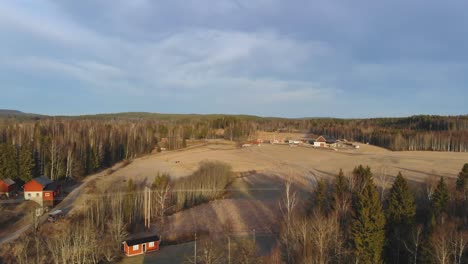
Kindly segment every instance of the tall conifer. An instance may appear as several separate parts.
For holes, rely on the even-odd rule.
[[[402,176],[401,172],[399,172],[390,191],[388,199],[388,207],[386,211],[387,221],[386,226],[387,240],[386,251],[388,259],[388,263],[408,263],[408,255],[404,247],[404,243],[408,240],[408,235],[410,234],[414,224],[416,211],[416,207],[414,201],[414,197],[407,183],[406,179]]]
[[[313,195],[313,209],[322,212],[324,212],[328,209],[326,204],[327,200],[326,193],[326,185],[324,179],[319,179],[315,188]]]
[[[372,179],[372,174],[369,167],[364,168],[360,166],[354,170],[355,175],[361,180],[360,185],[361,186],[354,195],[355,195],[353,204],[354,214],[351,224],[351,228],[350,232],[355,259],[360,263],[368,264],[381,263],[382,261],[382,254],[385,238],[385,219],[378,193]]]
[[[461,192],[466,196],[468,192],[468,163],[465,163],[462,169],[459,174],[456,182],[456,186],[457,190]],[[466,197],[465,198],[466,200]]]
[[[342,198],[348,190],[348,186],[347,181],[341,168],[339,172],[340,173],[336,176],[335,185],[335,194],[338,198]]]
[[[34,166],[34,162],[31,148],[27,145],[23,145],[19,150],[18,159],[18,178],[25,182],[29,181],[32,177],[32,173]]]
[[[431,198],[431,212],[434,218],[436,219],[442,214],[440,213],[446,212],[447,207],[449,200],[449,193],[443,177],[441,177]]]

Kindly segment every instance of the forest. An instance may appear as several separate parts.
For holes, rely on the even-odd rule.
[[[0,115],[0,178],[9,178],[26,181],[36,176],[45,175],[54,180],[58,179],[79,178],[111,166],[119,161],[127,160],[165,148],[170,150],[186,147],[186,141],[220,138],[239,142],[256,139],[256,131],[292,131],[310,133],[311,137],[319,135],[338,139],[342,138],[372,144],[394,150],[418,150],[466,152],[468,148],[468,116],[416,116],[405,118],[347,119],[318,118],[308,119],[265,118],[245,115],[181,115],[138,113],[129,113],[68,117],[54,117],[23,114],[15,117],[10,111],[8,115]]]
[[[131,178],[127,183],[116,182],[110,187],[98,187],[94,181],[87,185],[84,192],[88,197],[87,202],[72,216],[57,223],[39,225],[36,216],[33,222],[33,228],[24,234],[18,240],[1,246],[0,251],[0,263],[49,263],[114,263],[122,259],[121,248],[121,243],[130,234],[141,231],[142,223],[147,213],[143,208],[145,197],[144,191],[147,184],[140,182],[136,184]],[[151,190],[151,216],[148,216],[152,223],[157,225],[158,229],[164,226],[164,217],[178,211],[219,198],[226,192],[225,188],[231,183],[235,176],[229,165],[221,162],[207,162],[201,163],[198,169],[192,174],[184,178],[173,179],[167,174],[158,172],[152,179]],[[164,238],[163,244],[178,243]],[[0,203],[0,216],[4,205]]]
[[[317,184],[306,194],[309,199],[303,199],[291,181],[286,181],[282,190],[282,198],[278,204],[281,214],[279,233],[275,234],[276,242],[269,254],[260,254],[254,237],[223,239],[231,236],[228,229],[220,241],[209,237],[202,238],[197,249],[197,263],[225,263],[242,264],[259,263],[272,264],[315,263],[319,264],[336,263],[412,263],[462,264],[468,262],[468,164],[466,162],[456,178],[429,177],[424,184],[410,182],[400,173],[394,177],[392,185],[385,189],[378,185],[380,175],[374,175],[371,168],[359,165],[350,173],[338,172],[334,178],[318,179]],[[0,252],[5,263],[113,263],[121,259],[120,242],[138,227],[143,219],[143,187],[130,181],[126,184],[98,192],[103,193],[88,202],[75,217],[65,220],[59,224],[36,226],[16,242],[6,245]],[[233,176],[230,166],[225,163],[204,163],[187,179],[171,180],[169,175],[157,173],[152,184],[152,222],[163,227],[164,216],[171,214],[170,206],[180,204],[185,208],[217,198]],[[177,190],[190,188],[195,184],[200,192],[181,196]],[[85,189],[88,195],[96,194],[92,184]],[[218,180],[209,176],[219,173],[225,176]],[[194,263],[193,258],[189,255],[184,263]],[[190,232],[188,241],[194,240]],[[172,241],[180,243],[186,241]]]
[[[283,223],[280,235],[281,250],[279,255],[285,263],[439,263],[453,263],[457,264],[468,263],[467,249],[468,243],[468,162],[462,168],[455,182],[443,177],[428,179],[424,185],[411,184],[400,172],[394,179],[392,186],[387,190],[378,186],[370,168],[361,165],[355,168],[350,176],[346,176],[341,170],[332,181],[319,180],[311,196],[310,200],[304,203],[300,201],[297,193],[287,182],[282,203]]]

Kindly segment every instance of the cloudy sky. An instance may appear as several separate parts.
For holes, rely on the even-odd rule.
[[[468,18],[465,14],[468,7],[467,1],[394,0],[390,1],[358,0],[353,1],[265,0],[48,0],[13,1],[1,0],[0,5],[0,107],[44,114],[82,114],[108,112],[138,111],[172,113],[219,113],[293,117],[318,116],[353,117],[404,116],[415,114],[468,114]]]

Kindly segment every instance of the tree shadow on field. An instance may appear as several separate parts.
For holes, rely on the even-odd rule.
[[[400,170],[412,172],[422,174],[429,176],[446,177],[451,175],[442,175],[433,171],[431,172],[424,171],[412,169],[402,167],[392,166]]]
[[[332,177],[331,179],[334,179],[337,175],[339,173],[333,173],[321,170],[316,169],[314,170],[324,175]],[[312,174],[312,171],[311,172]]]
[[[208,203],[204,203],[168,216],[165,220],[166,226],[162,233],[165,238],[165,240],[172,244],[192,241],[195,233],[200,234],[215,233],[220,221],[219,217],[213,207],[216,200]]]

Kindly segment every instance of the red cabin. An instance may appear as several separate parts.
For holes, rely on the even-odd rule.
[[[42,205],[49,206],[54,206],[54,197],[60,196],[60,189],[59,185],[51,180],[45,176],[41,176],[36,178],[35,178],[28,182],[24,186],[24,196],[25,200],[33,200],[37,202]]]
[[[6,179],[0,179],[0,198],[3,196],[10,197],[10,194],[15,190],[15,186],[16,184],[13,180],[9,178],[4,178]]]
[[[146,252],[151,252],[159,250],[160,238],[156,235],[152,235],[154,236],[143,237],[135,239],[127,240],[123,242],[123,249],[126,256],[133,256],[142,254]]]

